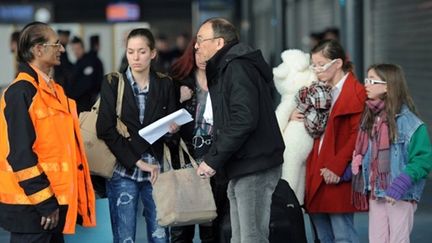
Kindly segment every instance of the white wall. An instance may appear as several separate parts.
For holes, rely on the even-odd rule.
[[[10,51],[10,37],[11,33],[15,30],[13,25],[0,25],[0,32],[2,36],[0,39],[0,87],[5,86],[12,82],[14,78],[15,70],[15,65],[14,56]]]

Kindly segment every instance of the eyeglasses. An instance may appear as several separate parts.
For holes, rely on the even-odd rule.
[[[57,49],[60,49],[63,45],[58,41],[55,43],[46,43],[42,44],[44,47],[49,46],[51,46]]]
[[[222,38],[220,37],[211,37],[213,38],[209,38],[203,39],[197,38],[196,43],[197,44],[199,45],[206,41],[211,40],[217,39],[218,38]]]
[[[318,66],[314,64],[313,64],[309,66],[310,70],[311,70],[316,73],[324,72],[330,68],[332,64],[336,62],[338,60],[336,59],[335,59],[330,62],[326,64],[322,65],[318,65]]]
[[[367,78],[365,78],[364,81],[365,84],[369,84],[373,85],[374,84],[387,84],[387,82],[386,81],[378,80],[371,79]]]

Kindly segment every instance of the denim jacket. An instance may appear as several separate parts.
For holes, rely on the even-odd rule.
[[[400,114],[396,115],[396,119],[398,134],[396,141],[393,141],[390,148],[390,161],[391,165],[390,180],[390,186],[392,181],[403,172],[408,163],[409,153],[408,149],[412,136],[419,126],[424,123],[404,105],[401,110]],[[411,188],[402,196],[401,200],[414,200],[418,202],[420,200],[425,184],[425,179],[421,179],[412,184]],[[364,191],[367,191],[371,189],[369,177],[371,159],[371,142],[362,162],[362,167],[365,185]],[[375,189],[375,195],[380,198],[385,196],[385,191],[378,185],[379,181],[377,179]]]

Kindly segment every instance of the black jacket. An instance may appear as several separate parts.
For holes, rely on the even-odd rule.
[[[273,168],[283,163],[283,157],[284,145],[273,107],[273,102],[271,93],[273,86],[273,79],[271,68],[264,60],[260,51],[254,51],[248,46],[242,43],[227,45],[215,54],[207,63],[206,72],[209,90],[212,102],[214,125],[214,140],[209,152],[204,158],[207,164],[230,179]]]
[[[163,151],[163,141],[160,139],[151,145],[137,133],[140,129],[161,118],[175,111],[176,105],[174,86],[172,80],[167,77],[151,72],[150,78],[149,93],[147,98],[143,124],[139,122],[139,111],[135,99],[132,88],[124,73],[123,76],[125,83],[125,88],[122,103],[121,116],[120,118],[126,126],[131,137],[127,139],[121,136],[116,129],[116,104],[118,80],[113,80],[111,84],[107,81],[106,75],[102,83],[100,95],[101,99],[96,127],[98,137],[104,140],[111,151],[122,165],[128,169],[135,169],[135,164],[141,157],[144,152],[148,152],[155,156],[159,161],[162,161]]]
[[[67,88],[71,80],[72,76],[73,69],[73,65],[69,60],[67,51],[66,51],[60,54],[60,65],[54,67],[54,80],[63,87],[64,90],[67,90]],[[66,49],[66,46],[63,47]]]
[[[73,73],[71,80],[66,89],[66,94],[71,98],[76,99],[78,113],[85,111],[89,111],[95,102],[99,93],[104,73],[102,61],[98,57],[96,52],[89,51],[91,52],[86,53],[82,58],[78,60],[74,66]]]

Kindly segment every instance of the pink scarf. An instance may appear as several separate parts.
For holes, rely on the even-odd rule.
[[[370,184],[371,186],[372,197],[374,200],[375,196],[374,192],[377,185],[382,191],[387,188],[389,183],[390,165],[390,150],[390,143],[387,119],[387,114],[385,111],[385,102],[381,100],[367,100],[366,104],[375,116],[375,120],[372,129],[370,138],[365,128],[364,119],[361,125],[356,142],[355,149],[353,154],[352,167],[353,177],[352,186],[353,190],[352,195],[352,200],[355,207],[362,210],[368,209],[367,196],[364,190],[364,182],[361,167],[363,158],[368,148],[370,139],[371,144]]]

